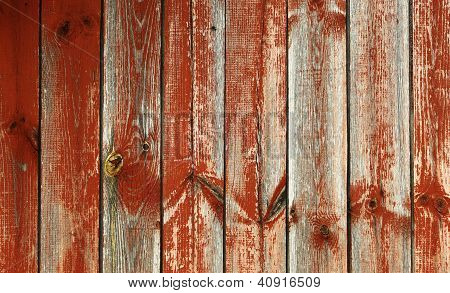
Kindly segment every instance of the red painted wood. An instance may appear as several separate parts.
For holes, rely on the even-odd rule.
[[[42,0],[42,22],[44,26],[42,38],[42,111],[41,124],[42,128],[41,181],[42,210],[41,227],[41,272],[98,272],[99,218],[99,65],[100,1],[84,0],[74,1]]]
[[[164,85],[163,158],[163,215],[164,219],[163,226],[163,272],[189,272],[192,268],[192,244],[194,240],[190,223],[192,222],[191,211],[193,206],[192,197],[192,142],[190,134],[192,130],[191,122],[192,78],[191,69],[192,63],[190,51],[191,43],[190,32],[191,28],[190,17],[190,0],[169,0],[165,2],[164,29],[164,62],[163,81]]]
[[[37,272],[37,237],[38,179],[38,156],[39,98],[38,94],[39,60],[38,50],[39,42],[39,1],[9,0],[0,2],[0,34],[2,41],[0,48],[0,272]]]
[[[193,220],[192,224],[195,238],[193,249],[193,271],[200,272],[223,272],[223,194],[224,184],[223,180],[224,168],[224,121],[223,117],[224,101],[224,69],[225,57],[224,53],[225,45],[225,0],[192,0],[192,59],[193,81],[192,127],[193,151]]]
[[[450,116],[450,3],[446,1],[435,1],[413,0],[413,80],[414,114],[414,224],[415,231],[414,254],[414,272],[450,272]]]
[[[347,272],[347,106],[346,81],[346,0],[321,1],[289,0],[288,38],[289,82],[289,138],[289,226],[289,269],[291,273],[318,272]]]
[[[282,272],[286,270],[285,256],[286,252],[285,214],[286,198],[285,186],[286,114],[286,1],[272,1],[254,0],[247,1],[231,0],[226,2],[226,116],[225,120],[226,166],[226,272]]]
[[[409,272],[411,268],[411,212],[410,189],[410,132],[409,117],[410,113],[409,92],[408,2],[400,0],[381,0],[377,1],[350,1],[350,29],[349,116],[350,203],[351,258],[350,271],[355,272]]]
[[[160,176],[160,100],[161,4],[159,0],[136,1],[106,0],[104,4],[105,41],[104,46],[104,79],[103,132],[103,161],[107,159],[112,152],[122,155],[122,166],[115,176],[110,176],[106,167],[103,176],[103,235],[103,272],[159,272],[160,268]]]
[[[210,120],[211,115],[221,114],[217,110],[223,102],[216,87],[218,81],[210,71],[215,69],[213,37],[212,8],[210,1],[169,0],[165,2],[164,43],[164,102],[163,191],[164,222],[163,227],[163,272],[216,272],[222,270],[222,235],[223,181],[220,166],[221,159],[220,130],[213,126],[219,121]],[[217,23],[219,28],[224,24]],[[195,68],[195,74],[191,71]]]

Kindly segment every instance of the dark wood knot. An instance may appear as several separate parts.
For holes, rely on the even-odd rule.
[[[94,21],[92,17],[87,15],[85,15],[81,17],[82,24],[86,27],[88,28],[92,28],[94,25]]]
[[[378,205],[378,202],[376,198],[370,198],[367,204],[368,210],[372,212],[373,212],[377,209]]]
[[[150,145],[147,141],[144,141],[143,145],[142,143],[142,149],[144,152],[148,152],[150,149]]]
[[[58,26],[56,33],[59,38],[66,39],[70,35],[71,31],[71,22],[68,20],[63,20]]]
[[[327,239],[328,237],[329,239],[330,234],[330,230],[328,226],[326,225],[321,225],[319,231],[320,229],[320,232],[323,238]]]
[[[447,214],[448,210],[447,204],[446,200],[442,197],[435,198],[434,205],[436,209],[439,213],[444,215]]]
[[[418,200],[420,204],[424,205],[428,203],[429,199],[429,196],[425,194],[424,194],[420,196]]]

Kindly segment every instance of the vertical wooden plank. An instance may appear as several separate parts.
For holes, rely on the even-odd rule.
[[[225,57],[225,0],[192,0],[192,34],[193,98],[192,113],[193,141],[193,219],[193,228],[195,232],[193,267],[193,271],[202,272],[223,272],[223,232],[224,146],[224,89],[225,73],[224,69]]]
[[[223,137],[224,71],[224,0],[208,0],[180,1],[165,1],[164,42],[164,143],[163,152],[164,164],[163,195],[164,216],[163,235],[163,272],[221,272],[223,268],[222,244],[223,232]]]
[[[0,217],[0,272],[37,272],[37,226],[38,186],[38,155],[39,99],[38,95],[39,65],[39,1],[8,0],[0,2],[0,34],[2,42],[0,49]]]
[[[191,53],[191,0],[165,0],[163,37],[164,41],[164,56],[163,83],[164,88],[163,121],[163,247],[163,272],[191,272],[194,253],[192,249],[195,238],[192,225],[194,220],[191,213],[193,208],[192,155],[192,126],[191,122],[192,116],[192,77],[191,68],[192,64]]]
[[[411,267],[410,176],[409,103],[409,92],[408,1],[392,1],[350,1],[350,170],[351,232],[351,271],[356,272],[409,272]]]
[[[346,67],[346,1],[304,1],[290,0],[289,5],[289,19],[288,23],[289,41],[288,55],[289,65],[289,157],[289,230],[290,272],[347,272],[347,266],[347,132]]]
[[[286,1],[271,0],[267,1],[257,0],[242,1],[238,0],[229,0],[226,7],[226,112],[225,125],[226,165],[226,271],[231,272],[282,272],[286,270],[286,228],[285,221],[286,193],[285,189],[286,151]]]
[[[160,92],[161,0],[132,1],[104,0],[104,25],[105,29],[104,46],[104,87],[105,91],[103,110],[103,209],[103,271],[108,272],[159,272],[160,265]]]
[[[73,1],[42,0],[42,22],[44,26],[42,37],[42,110],[41,125],[42,129],[41,182],[42,223],[41,228],[41,272],[98,272],[99,218],[99,55],[100,1],[85,0]]]
[[[414,244],[415,260],[414,264],[416,272],[450,272],[450,215],[449,211],[450,201],[450,57],[450,3],[446,1],[413,0],[413,80],[414,114],[414,203],[415,242]]]

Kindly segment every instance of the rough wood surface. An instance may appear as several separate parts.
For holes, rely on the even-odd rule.
[[[194,195],[193,202],[193,227],[195,232],[193,272],[223,272],[223,232],[224,146],[224,96],[225,28],[225,0],[193,0],[192,5],[193,65],[193,135],[193,191]]]
[[[435,1],[413,0],[413,86],[414,108],[414,219],[415,228],[414,259],[415,272],[450,272],[450,215],[449,211],[450,201],[450,33],[450,1]]]
[[[204,0],[186,1],[166,1],[165,13],[164,34],[165,43],[164,50],[164,145],[163,149],[164,159],[163,200],[164,214],[163,237],[163,272],[221,272],[223,267],[222,255],[223,221],[223,122],[224,14],[224,0]]]
[[[38,156],[39,98],[38,94],[39,62],[39,1],[8,0],[0,2],[0,34],[2,42],[0,49],[0,273],[7,272],[37,272],[37,231],[38,189]]]
[[[99,215],[99,63],[100,1],[84,0],[74,1],[42,0],[42,22],[43,26],[42,43],[42,108],[41,125],[42,129],[41,178],[42,213],[41,224],[41,272],[98,272]]]
[[[160,120],[160,87],[161,5],[160,0],[132,1],[105,0],[104,5],[104,71],[103,138],[103,234],[103,272],[159,272],[160,268]]]
[[[289,173],[289,252],[290,272],[347,272],[347,160],[346,47],[346,1],[334,1],[289,1],[288,37],[289,81],[289,137]]]
[[[411,268],[410,168],[409,109],[409,89],[408,2],[400,0],[387,1],[350,1],[350,114],[350,152],[351,250],[351,272],[409,272]]]
[[[286,272],[286,227],[285,223],[286,201],[285,181],[286,163],[286,22],[287,1],[274,0],[251,0],[247,1],[231,0],[226,2],[226,85],[225,152],[226,180],[225,184],[226,196],[226,272]]]

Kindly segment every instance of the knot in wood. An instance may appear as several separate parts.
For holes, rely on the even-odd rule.
[[[368,206],[369,211],[373,212],[374,211],[376,210],[378,206],[378,202],[376,198],[371,198],[368,202],[367,206]]]
[[[330,235],[330,230],[328,226],[326,225],[321,225],[319,231],[320,229],[320,232],[323,238],[327,239]]]
[[[87,15],[85,15],[81,17],[82,24],[86,27],[88,28],[92,28],[94,24],[94,20],[92,19],[93,18]]]
[[[144,152],[146,152],[150,150],[150,144],[146,141],[144,141],[143,145],[142,143],[142,148]]]
[[[117,175],[120,171],[123,165],[123,159],[122,155],[117,153],[113,152],[107,158],[105,162],[105,172],[108,176],[113,177]]]
[[[68,20],[63,20],[58,26],[56,33],[58,37],[63,38],[63,39],[68,37],[70,35],[71,31],[71,22]]]
[[[434,204],[437,211],[441,214],[447,214],[448,210],[447,205],[447,203],[445,199],[441,197],[437,197],[434,203]]]
[[[428,195],[424,194],[420,196],[419,199],[419,203],[423,205],[427,204],[429,200],[429,199]]]

